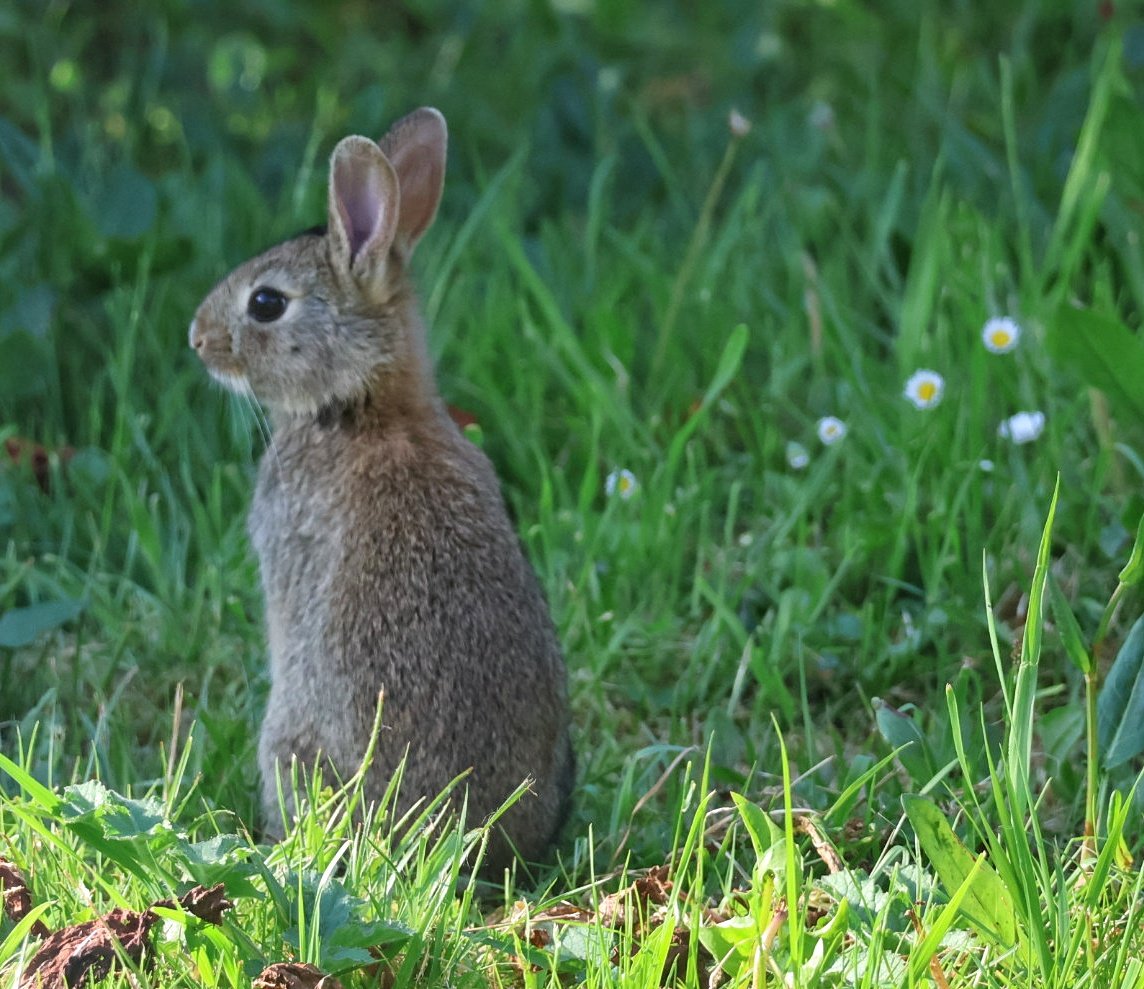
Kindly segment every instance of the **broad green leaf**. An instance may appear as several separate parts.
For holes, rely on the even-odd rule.
[[[23,330],[15,330],[0,336],[0,393],[12,398],[30,397],[45,391],[53,371],[50,355],[44,343]]]
[[[90,204],[90,211],[99,231],[104,237],[125,240],[137,239],[152,226],[157,215],[158,197],[154,184],[145,176],[130,166],[120,166],[109,173],[103,186],[93,198]]]
[[[757,874],[769,870],[777,876],[783,875],[785,870],[784,841],[784,832],[763,810],[737,792],[732,792],[731,796],[739,812],[755,853]]]
[[[1075,369],[1085,383],[1106,393],[1115,410],[1138,421],[1144,421],[1144,393],[1138,385],[1144,378],[1144,342],[1114,317],[1066,304],[1059,309],[1049,325],[1047,336],[1048,349],[1059,364]]]
[[[1144,157],[1141,153],[1139,134],[1144,132],[1144,115],[1138,102],[1123,94],[1114,94],[1110,99],[1107,119],[1100,135],[1100,146],[1112,174],[1115,185],[1127,195],[1136,198],[1144,196]]]
[[[46,284],[32,285],[18,294],[13,304],[0,315],[0,337],[15,332],[24,332],[36,339],[44,339],[48,334],[55,315],[58,292]]]
[[[54,629],[75,618],[84,610],[85,602],[68,598],[9,610],[0,617],[0,646],[10,648],[19,648],[29,645],[44,632]]]
[[[0,161],[24,190],[30,189],[34,182],[36,166],[41,154],[39,144],[6,118],[0,118]]]
[[[1117,768],[1144,750],[1144,615],[1133,626],[1121,647],[1098,696],[1098,739],[1105,769]]]
[[[731,918],[714,925],[706,925],[699,928],[698,935],[700,942],[722,966],[724,970],[733,978],[740,972],[741,966],[749,961],[761,939],[760,922],[749,914]]]
[[[936,772],[928,747],[914,719],[900,711],[880,698],[874,697],[873,702],[878,729],[889,744],[894,747],[896,756],[915,782],[921,785],[929,782]]]
[[[101,833],[108,838],[131,838],[151,834],[168,826],[161,801],[150,798],[138,799],[123,796],[109,789],[96,779],[69,786],[63,790],[64,806],[60,812],[61,820],[73,824],[83,821],[97,822]]]
[[[1080,628],[1066,598],[1055,580],[1050,575],[1048,583],[1053,613],[1058,632],[1067,654],[1081,672],[1087,675],[1092,672],[1094,665],[1091,656],[1085,646]]]
[[[959,840],[939,808],[923,797],[906,794],[902,798],[905,811],[927,856],[937,872],[948,894],[953,897],[972,876],[962,904],[962,912],[980,934],[1005,950],[1016,943],[1018,933],[1016,912],[1009,892],[996,872],[983,859],[978,866],[976,857]]]
[[[257,872],[255,865],[248,861],[252,856],[253,852],[249,844],[239,839],[236,835],[224,834],[196,843],[178,842],[180,865],[194,882],[208,888],[222,881],[231,896],[256,895],[257,888],[250,880]]]

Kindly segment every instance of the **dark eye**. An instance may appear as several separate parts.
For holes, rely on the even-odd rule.
[[[286,310],[289,301],[285,295],[275,289],[266,287],[258,287],[252,293],[248,301],[248,314],[257,321],[265,323],[272,322],[280,318]]]

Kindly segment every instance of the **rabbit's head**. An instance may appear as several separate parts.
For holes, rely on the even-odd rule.
[[[293,413],[309,413],[363,396],[386,367],[400,373],[423,349],[405,273],[408,256],[435,216],[441,193],[445,166],[446,128],[443,116],[432,108],[421,108],[399,121],[379,143],[356,135],[341,140],[330,158],[327,226],[282,243],[240,266],[212,290],[200,306],[190,326],[189,341],[215,379],[239,392],[250,391],[274,408]]]

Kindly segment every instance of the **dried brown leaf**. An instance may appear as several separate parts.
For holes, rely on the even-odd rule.
[[[597,916],[601,925],[617,928],[625,926],[629,909],[634,909],[636,917],[647,916],[651,913],[650,906],[661,906],[667,904],[673,884],[669,879],[669,866],[662,865],[651,868],[643,875],[634,880],[631,885],[604,897],[600,903]]]
[[[217,925],[221,923],[223,913],[232,908],[233,904],[225,895],[225,884],[219,883],[208,889],[200,885],[194,887],[178,899],[178,904],[182,909],[207,923]],[[173,905],[172,901],[162,901],[154,905]]]
[[[550,933],[546,930],[542,928],[534,928],[528,936],[529,943],[535,948],[542,949],[548,946],[552,940]]]
[[[592,921],[592,913],[583,907],[569,903],[560,903],[532,915],[528,919],[531,924],[546,921],[570,921],[586,923]]]
[[[259,974],[253,983],[253,989],[342,989],[341,983],[332,976],[324,974],[314,966],[307,963],[285,962],[270,965]]]
[[[666,864],[650,868],[644,876],[636,879],[633,885],[636,895],[640,900],[658,905],[667,903],[673,884],[669,878],[669,868]]]
[[[106,976],[119,961],[121,954],[138,966],[148,963],[148,933],[159,917],[151,911],[138,912],[117,908],[102,917],[64,928],[50,935],[32,958],[20,982],[20,989],[75,989]]]
[[[807,815],[797,815],[794,819],[795,830],[810,837],[812,844],[830,873],[834,874],[843,871],[844,865],[836,852],[814,819]]]
[[[14,922],[20,922],[33,908],[32,898],[23,874],[12,862],[0,857],[0,900],[5,914]],[[31,934],[36,937],[47,937],[50,931],[42,921],[36,920],[31,927]]]

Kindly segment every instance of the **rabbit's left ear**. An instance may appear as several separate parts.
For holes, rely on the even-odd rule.
[[[392,165],[376,144],[366,137],[350,136],[339,142],[331,156],[328,201],[328,233],[332,240],[335,263],[356,277],[370,276],[383,270],[397,231],[400,208],[400,194],[397,176]]]
[[[398,246],[408,255],[434,219],[441,198],[446,164],[447,130],[445,119],[439,111],[430,107],[421,107],[396,122],[378,144],[392,164],[397,176],[400,193],[400,210],[396,238]]]

